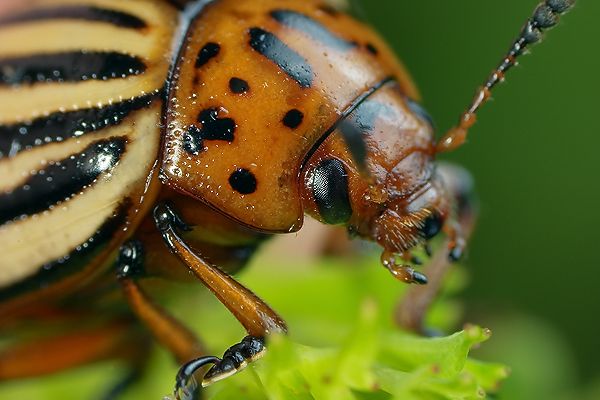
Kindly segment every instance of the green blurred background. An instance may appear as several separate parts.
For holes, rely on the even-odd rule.
[[[479,223],[471,243],[467,261],[471,282],[464,297],[468,312],[467,319],[486,324],[494,330],[494,339],[485,346],[495,360],[506,362],[514,369],[514,380],[530,379],[528,386],[537,388],[532,380],[544,380],[548,393],[556,395],[556,390],[591,384],[600,376],[599,357],[600,265],[597,251],[600,221],[600,187],[598,168],[600,137],[597,125],[600,85],[600,55],[596,47],[600,34],[600,1],[578,0],[577,5],[531,54],[522,58],[520,66],[512,71],[494,94],[494,100],[484,108],[466,146],[446,157],[468,168],[474,176],[481,209]],[[450,127],[471,98],[474,91],[500,59],[539,0],[476,0],[440,1],[356,0],[352,6],[386,37],[408,67],[422,92],[425,106],[435,119],[440,130]],[[538,391],[527,397],[521,392],[518,398],[546,398]]]

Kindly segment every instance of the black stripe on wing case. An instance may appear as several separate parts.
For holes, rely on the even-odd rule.
[[[328,47],[334,48],[340,50],[348,50],[356,46],[356,44],[345,40],[334,34],[332,32],[319,22],[305,15],[295,11],[278,9],[271,12],[271,16],[278,22],[283,25],[293,29],[304,33],[313,39]]]
[[[250,45],[253,49],[279,66],[284,72],[298,83],[302,87],[307,88],[311,87],[314,77],[312,69],[307,60],[290,48],[273,34],[260,28],[254,27],[249,30],[250,38]]]
[[[11,191],[0,195],[0,225],[23,215],[31,215],[46,210],[57,203],[66,200],[79,193],[94,182],[102,174],[111,171],[118,162],[125,151],[126,139],[121,136],[107,140],[101,140],[90,145],[81,152],[60,161],[51,162],[49,166],[27,179],[23,185]]]
[[[106,220],[91,237],[82,243],[73,245],[73,249],[66,255],[56,260],[50,261],[39,267],[36,274],[17,283],[11,285],[5,289],[0,291],[0,302],[28,292],[47,287],[51,284],[85,269],[90,263],[105,247],[111,240],[116,232],[126,223],[127,219],[128,211],[131,205],[131,200],[127,198],[120,204],[111,217]]]
[[[105,22],[119,27],[135,29],[141,29],[148,26],[145,21],[133,15],[124,12],[91,6],[77,5],[64,5],[53,7],[35,9],[2,17],[0,17],[0,25],[11,25],[36,21],[59,19],[71,19],[101,22]]]
[[[92,108],[75,111],[53,113],[46,117],[39,118],[27,123],[7,125],[0,125],[0,161],[3,157],[14,156],[20,152],[26,150],[49,143],[58,142],[99,130],[109,126],[119,125],[131,112],[148,107],[158,94],[154,93],[100,108]]]
[[[37,54],[26,56],[6,58],[0,58],[0,85],[13,85],[49,82],[76,82],[90,80],[104,80],[120,78],[125,78],[129,76],[142,74],[146,69],[144,62],[138,57],[115,52],[75,51],[45,54]]]

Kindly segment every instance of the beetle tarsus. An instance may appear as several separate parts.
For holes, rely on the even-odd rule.
[[[116,261],[116,274],[119,279],[138,277],[142,275],[144,271],[143,264],[144,266],[144,249],[142,243],[137,240],[130,240],[122,245],[119,251],[119,254]]]
[[[414,283],[424,285],[428,283],[427,277],[423,274],[406,265],[397,265],[394,264],[386,266],[386,267],[395,278],[403,282],[411,284]]]
[[[450,248],[448,253],[448,257],[449,261],[454,262],[458,262],[463,257],[464,251],[466,244],[464,240],[460,240],[455,243]]]
[[[448,260],[451,262],[455,262],[459,261],[462,257],[464,253],[466,246],[466,240],[464,236],[463,229],[458,221],[453,221],[446,226],[446,231],[450,240],[449,239],[448,246]]]
[[[221,360],[217,363],[205,374],[201,384],[205,387],[230,376],[242,370],[250,363],[262,357],[266,351],[263,338],[250,336],[246,336],[241,342],[229,348],[224,354]]]
[[[176,377],[176,383],[174,391],[174,398],[178,400],[183,400],[194,399],[198,392],[199,387],[193,375],[202,368],[208,365],[213,364],[213,365],[204,376],[201,383],[202,388],[208,386],[218,381],[233,375],[242,370],[250,363],[262,357],[265,352],[264,339],[259,337],[247,336],[240,342],[227,349],[221,359],[215,356],[207,356],[198,358],[184,364],[179,370]]]
[[[429,242],[427,242],[423,244],[423,249],[425,253],[429,258],[432,256],[433,252],[431,246]]]
[[[221,362],[220,358],[213,356],[205,356],[190,361],[184,364],[179,370],[176,377],[176,383],[173,395],[175,400],[191,400],[196,398],[198,393],[198,385],[194,375],[199,369],[211,364],[217,364]]]

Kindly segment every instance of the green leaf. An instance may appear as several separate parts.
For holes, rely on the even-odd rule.
[[[209,389],[209,398],[225,399],[243,395],[253,399],[257,396],[274,400],[285,399],[413,399],[417,400],[458,399],[484,399],[487,393],[497,391],[501,381],[507,377],[507,368],[497,364],[490,364],[468,359],[468,353],[472,348],[490,337],[489,330],[470,325],[464,330],[450,336],[437,338],[422,338],[400,331],[382,331],[377,325],[377,305],[368,299],[363,305],[353,330],[338,347],[323,348],[300,345],[290,337],[278,336],[270,340],[267,355],[250,369],[226,382],[220,383]],[[254,378],[260,383],[249,386],[249,381]],[[228,389],[218,389],[219,385]]]
[[[490,338],[490,331],[473,325],[449,336],[432,338],[422,337],[403,331],[394,326],[392,317],[395,304],[407,287],[391,278],[375,259],[366,259],[352,265],[329,261],[312,270],[287,265],[284,270],[266,262],[243,275],[242,280],[289,320],[290,336],[274,336],[269,338],[266,356],[238,374],[206,389],[205,399],[327,400],[332,399],[367,400],[461,400],[485,398],[486,394],[496,392],[507,375],[507,368],[500,365],[480,362],[468,358],[471,350]],[[113,362],[73,372],[66,372],[49,378],[0,386],[0,398],[28,398],[63,399],[74,398],[65,393],[75,393],[77,398],[98,397],[125,372]],[[206,293],[199,295],[194,285],[188,293],[175,284],[173,289],[179,296],[171,297],[170,309],[195,330],[205,334],[208,347],[218,354],[243,337],[244,333],[237,323],[216,300]],[[153,358],[146,379],[128,391],[122,399],[161,398],[172,390],[177,367],[164,351],[160,350]],[[457,319],[459,307],[447,305],[456,303],[446,291],[442,302],[434,307],[440,315],[438,329]]]

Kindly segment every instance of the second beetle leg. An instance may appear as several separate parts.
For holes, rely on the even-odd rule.
[[[265,353],[264,338],[247,336],[239,343],[229,348],[224,354],[222,359],[217,363],[206,373],[202,382],[202,386],[207,386],[215,382],[226,378],[232,375],[246,367],[248,363],[259,359]]]
[[[171,252],[178,256],[186,266],[219,300],[236,318],[248,332],[248,336],[225,352],[223,359],[211,358],[204,358],[193,361],[185,365],[180,371],[181,378],[190,377],[194,371],[209,363],[215,364],[204,377],[203,387],[231,375],[242,369],[250,362],[260,357],[264,351],[264,338],[271,333],[283,333],[287,332],[286,324],[280,316],[262,300],[252,292],[220,269],[206,262],[189,247],[179,235],[177,230],[190,230],[187,226],[168,204],[160,204],[154,208],[154,216],[155,222]],[[178,389],[185,383],[178,379]]]
[[[139,319],[150,329],[154,337],[174,354],[179,362],[184,362],[203,353],[203,348],[195,335],[186,327],[151,299],[140,286],[137,281],[138,277],[143,274],[143,248],[140,242],[132,240],[122,245],[117,262],[117,274],[124,295],[131,308]]]
[[[182,399],[181,394],[185,394],[195,389],[196,384],[193,378],[196,371],[212,363],[213,365],[204,376],[201,385],[204,387],[233,375],[247,366],[249,362],[259,359],[265,353],[264,339],[262,338],[247,336],[239,343],[229,348],[224,354],[222,358],[211,356],[201,357],[188,362],[181,367],[177,375],[175,392],[177,397]]]

